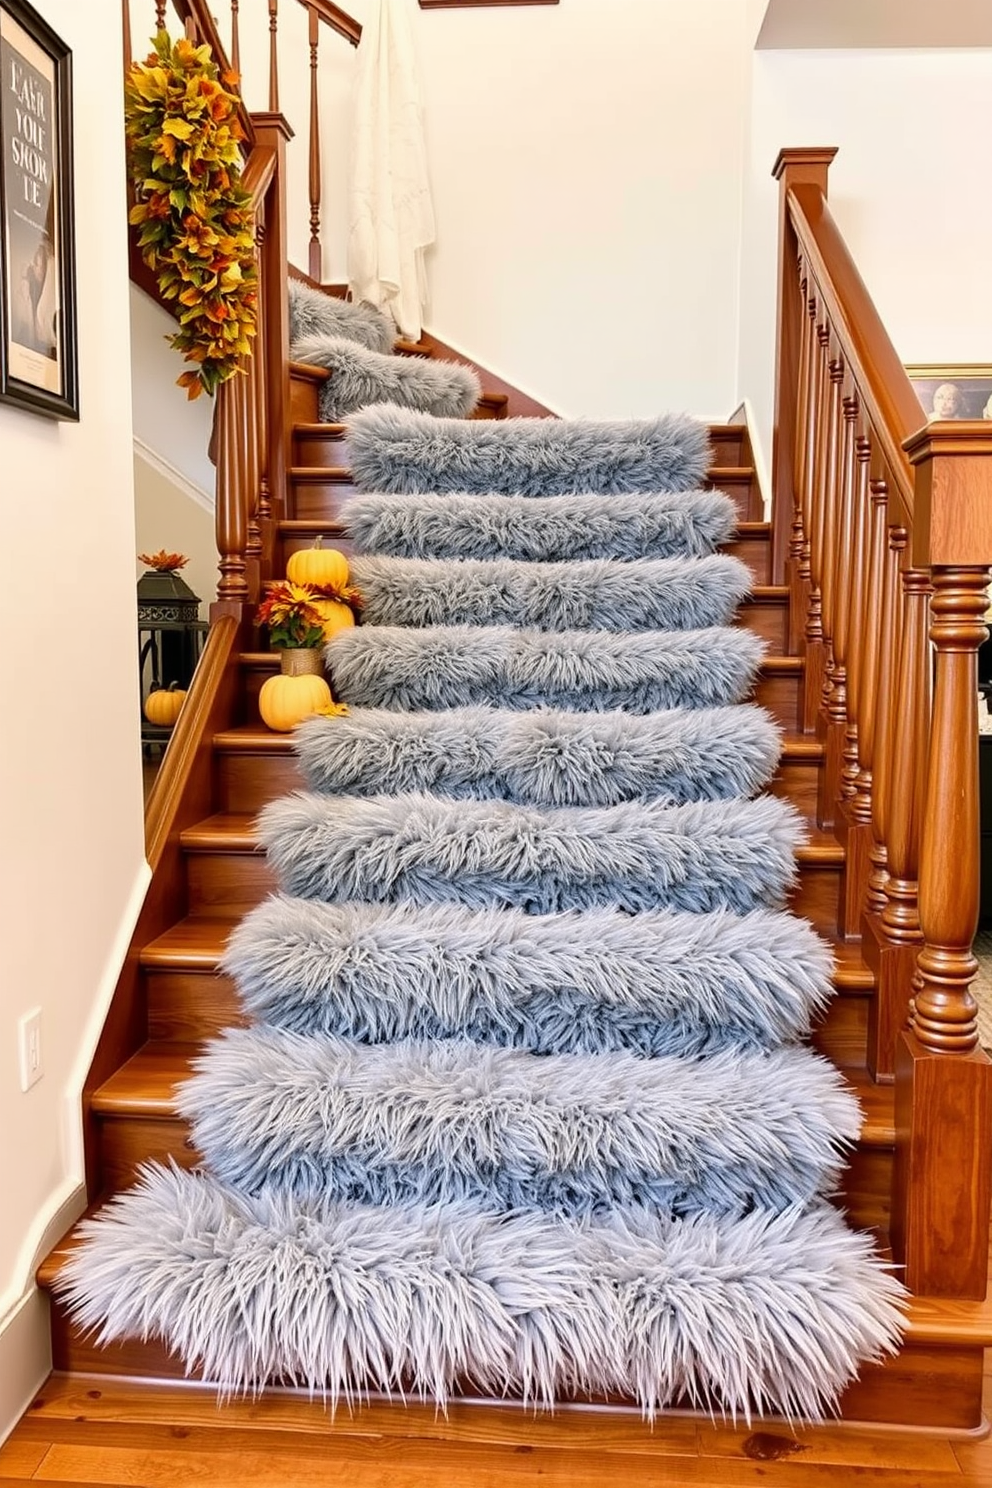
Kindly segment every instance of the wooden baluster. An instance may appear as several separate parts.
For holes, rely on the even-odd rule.
[[[815,332],[818,351],[815,442],[811,467],[810,510],[807,526],[810,536],[805,557],[808,564],[809,590],[805,634],[805,669],[802,731],[808,734],[816,729],[824,678],[824,654],[822,620],[822,595],[820,585],[822,568],[826,481],[830,410],[829,391],[829,330],[820,325]]]
[[[795,267],[798,257],[798,241],[791,220],[789,196],[794,187],[812,184],[826,197],[828,168],[836,152],[834,148],[795,148],[781,151],[773,168],[773,175],[779,184],[779,234],[774,432],[772,463],[773,513],[772,582],[784,584],[793,515],[794,492],[791,487],[795,465],[792,443],[796,428],[797,369],[801,335],[801,306],[795,294]]]
[[[156,12],[156,30],[160,31],[165,28],[165,22],[167,6],[167,0],[156,0],[155,10]]]
[[[930,714],[930,660],[927,638],[928,571],[909,567],[902,575],[904,617],[895,691],[897,732],[893,739],[888,795],[889,806],[885,840],[886,856],[881,917],[868,928],[873,945],[867,960],[876,972],[877,988],[871,1004],[868,1037],[868,1065],[877,1080],[891,1080],[894,1076],[897,1037],[908,1018],[912,982],[920,939],[917,880]]]
[[[217,593],[217,602],[239,604],[249,601],[249,594],[245,575],[246,517],[243,501],[244,482],[243,471],[243,453],[240,437],[239,409],[231,380],[221,384],[217,391],[218,449],[217,478],[216,531],[220,578]]]
[[[978,915],[979,870],[977,650],[987,633],[983,620],[987,599],[988,568],[938,566],[932,568],[931,637],[934,648],[934,695],[919,885],[919,911],[924,944],[918,956],[918,981],[909,1031],[900,1036],[896,1065],[896,1159],[893,1243],[909,1286],[916,1293],[977,1299],[985,1297],[988,1254],[988,1222],[992,1177],[987,1158],[988,1131],[992,1125],[992,1065],[978,1045],[977,1006],[969,988],[978,967],[971,948]]]
[[[865,782],[869,793],[859,801],[860,748],[859,739],[864,658],[869,645],[870,538],[872,509],[869,493],[870,440],[863,434],[857,434],[854,443],[855,465],[853,499],[854,532],[852,558],[845,591],[849,608],[845,642],[846,720],[841,781],[841,799],[837,814],[836,832],[846,851],[839,909],[839,928],[844,938],[859,936],[866,901],[871,835],[870,771]]]
[[[269,28],[270,35],[269,56],[269,112],[276,115],[279,111],[278,58],[278,0],[268,0]]]
[[[310,237],[308,267],[310,277],[318,283],[322,282],[322,257],[320,237],[321,169],[318,85],[319,15],[312,6],[308,6],[310,65],[309,187],[310,205]]]
[[[828,747],[832,734],[829,724],[830,712],[835,684],[833,640],[836,621],[836,570],[842,475],[843,403],[844,364],[840,357],[830,361],[828,369],[830,381],[826,468],[823,489],[822,551],[820,577],[823,642],[823,674],[819,715],[816,721],[818,735]],[[837,780],[839,773],[839,750],[835,749],[832,756],[833,772],[826,768],[820,771],[816,819],[821,826],[833,826]]]
[[[888,489],[885,481],[872,479],[869,483],[870,506],[868,530],[868,583],[865,603],[863,633],[864,638],[863,665],[859,695],[859,768],[852,811],[856,820],[870,824],[872,817],[874,754],[886,556],[887,550],[887,515]]]
[[[804,369],[805,393],[803,398],[804,424],[801,434],[801,481],[797,489],[789,556],[791,567],[788,651],[790,655],[800,654],[804,648],[810,589],[809,558],[810,523],[813,504],[812,493],[812,479],[818,418],[819,368],[818,345],[816,335],[817,300],[811,295],[805,300],[803,317]]]
[[[270,530],[271,512],[268,459],[268,407],[264,371],[255,380],[260,461],[259,478],[259,523],[262,546],[261,557],[261,575],[264,580],[275,576],[272,571],[273,536]],[[255,225],[256,259],[259,277],[257,326],[254,347],[254,357],[260,370],[267,366],[266,342],[267,330],[265,306],[265,287],[266,267],[264,255],[265,231],[265,202]]]
[[[231,54],[230,58],[232,69],[240,77],[240,50],[239,27],[239,10],[240,0],[231,0]]]
[[[832,520],[834,536],[828,556],[831,626],[828,660],[829,687],[825,686],[822,731],[826,750],[824,766],[821,772],[818,807],[821,822],[838,825],[842,767],[848,709],[846,664],[850,606],[850,574],[853,561],[854,505],[856,497],[856,423],[859,403],[855,395],[842,398],[841,413],[843,423]]]
[[[868,578],[870,512],[869,485],[869,467],[871,456],[871,444],[868,436],[858,433],[855,444],[856,467],[854,505],[855,519],[852,562],[850,572],[849,595],[850,615],[848,628],[847,667],[848,718],[842,779],[842,796],[852,801],[856,795],[859,764],[858,738],[861,703],[862,658],[864,653]]]
[[[889,826],[892,752],[899,747],[898,711],[896,693],[897,667],[902,625],[900,571],[908,540],[907,530],[899,525],[889,528],[883,591],[883,603],[879,636],[878,691],[874,704],[876,711],[872,803],[872,846],[870,852],[871,869],[868,882],[867,907],[872,914],[880,914],[885,905],[884,887],[887,873],[887,835]]]

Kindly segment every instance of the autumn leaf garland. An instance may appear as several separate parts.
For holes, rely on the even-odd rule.
[[[249,353],[255,330],[257,292],[251,200],[240,184],[241,141],[245,138],[237,118],[238,98],[223,86],[238,81],[228,73],[222,81],[208,45],[196,46],[183,37],[174,43],[162,29],[146,62],[132,64],[125,86],[125,117],[130,169],[138,198],[130,213],[130,223],[140,226],[139,247],[146,264],[156,273],[163,298],[178,301],[180,330],[169,340],[195,366],[176,379],[193,399],[236,374],[241,357]]]

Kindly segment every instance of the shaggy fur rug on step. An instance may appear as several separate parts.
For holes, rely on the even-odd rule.
[[[677,708],[713,707],[741,701],[751,691],[764,651],[764,643],[749,630],[717,627],[696,631],[619,634],[596,631],[545,632],[504,627],[461,626],[424,629],[362,626],[338,633],[325,649],[325,661],[333,676],[336,696],[356,707],[435,710],[490,703],[515,710],[548,706],[584,712],[622,710],[638,714]]]
[[[795,877],[795,851],[806,835],[804,823],[790,804],[770,796],[748,801],[697,802],[676,806],[642,802],[602,808],[533,808],[497,801],[454,801],[427,795],[334,798],[299,792],[270,803],[259,816],[257,832],[284,892],[329,901],[456,903],[468,906],[502,905],[539,913],[612,905],[630,912],[667,907],[701,913],[726,906],[741,912],[780,904]]]
[[[743,705],[728,708],[673,711],[637,716],[622,713],[586,714],[552,710],[519,712],[481,707],[417,713],[355,709],[344,717],[307,719],[294,734],[294,745],[308,788],[335,794],[371,795],[421,791],[444,796],[501,799],[540,806],[612,805],[631,800],[664,800],[670,803],[754,794],[768,782],[776,766],[782,744],[779,730],[763,710]]]
[[[291,277],[288,284],[291,344],[316,336],[347,339],[375,353],[390,354],[396,339],[396,329],[391,319],[370,304],[349,302],[327,294]]]
[[[706,1213],[678,1220],[620,1207],[602,1224],[530,1214],[493,1214],[467,1201],[440,1208],[342,1205],[325,1198],[304,1202],[274,1188],[253,1197],[225,1187],[209,1176],[158,1167],[81,1228],[88,1243],[72,1252],[56,1284],[81,1324],[101,1341],[155,1336],[228,1395],[253,1392],[262,1383],[300,1385],[331,1401],[359,1399],[368,1391],[400,1392],[446,1405],[461,1386],[551,1407],[557,1400],[608,1393],[636,1400],[650,1417],[667,1405],[690,1405],[749,1419],[752,1412],[815,1420],[860,1369],[896,1348],[903,1291],[874,1257],[870,1236],[849,1231],[836,1211],[822,1204],[731,1220]]]
[[[371,626],[512,625],[559,631],[590,629],[617,632],[652,630],[696,630],[729,622],[751,585],[751,572],[737,559],[717,554],[699,558],[674,558],[620,562],[610,559],[547,563],[508,560],[421,560],[373,556],[354,558],[350,576],[362,595],[364,622]]]
[[[805,1048],[750,1054],[732,1050],[697,1061],[670,1057],[644,1059],[632,1053],[539,1055],[515,1049],[482,1047],[466,1039],[372,1045],[260,1026],[229,1031],[193,1062],[197,1073],[179,1090],[178,1110],[190,1122],[195,1146],[218,1181],[252,1192],[274,1185],[300,1198],[326,1197],[373,1204],[474,1202],[501,1210],[543,1209],[556,1214],[602,1216],[613,1205],[635,1204],[674,1215],[703,1211],[741,1216],[756,1206],[774,1213],[835,1189],[845,1151],[860,1133],[860,1111],[837,1069]]]
[[[319,417],[324,422],[338,422],[355,411],[381,402],[422,411],[425,416],[464,419],[477,406],[482,387],[474,370],[452,362],[416,357],[385,355],[365,348],[343,338],[314,335],[292,342],[292,360],[325,368],[332,374],[319,393]]]
[[[603,558],[626,560],[705,556],[731,537],[736,523],[736,508],[732,499],[718,492],[693,491],[684,493],[636,494],[603,497],[589,494],[538,499],[484,495],[355,495],[348,499],[341,514],[357,552],[418,559],[445,558],[485,559],[494,557],[541,562]]]
[[[395,904],[326,904],[274,895],[251,912],[232,934],[222,966],[234,979],[244,1009],[254,1019],[301,1033],[335,1034],[363,1042],[456,1037],[550,1053],[604,1053],[625,1048],[646,1057],[679,1054],[692,1057],[729,1048],[760,1050],[801,1039],[832,994],[830,950],[807,923],[790,915],[761,909],[740,916],[725,910],[702,915],[650,910],[633,916],[611,908],[536,917],[517,910]]]
[[[586,492],[608,495],[628,493],[691,490],[699,487],[710,459],[708,426],[685,415],[667,414],[644,420],[569,420],[517,418],[494,421],[437,421],[396,405],[368,408],[349,419],[349,446],[355,481],[361,490],[370,492],[483,493],[540,497]]]

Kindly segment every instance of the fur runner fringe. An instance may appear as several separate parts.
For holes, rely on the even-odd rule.
[[[391,319],[370,304],[345,301],[310,286],[301,281],[290,278],[288,284],[291,344],[313,336],[343,338],[355,342],[373,352],[388,354],[392,351],[397,335],[396,328]]]
[[[563,495],[586,491],[603,495],[697,489],[705,476],[710,451],[708,426],[685,415],[668,413],[652,419],[616,420],[525,418],[463,422],[453,419],[437,419],[382,402],[354,414],[349,420],[349,449],[355,481],[361,491],[440,494],[473,492],[538,497]]]
[[[781,733],[764,710],[743,706],[666,712],[638,716],[619,713],[589,714],[547,710],[520,712],[481,707],[422,713],[356,709],[344,717],[307,719],[294,734],[294,745],[308,788],[329,793],[366,795],[424,791],[451,797],[502,799],[525,804],[603,806],[634,800],[662,800],[672,803],[755,794],[772,777],[780,753]]]
[[[475,407],[481,395],[481,385],[474,370],[453,362],[381,354],[340,336],[313,335],[294,342],[290,352],[295,361],[326,368],[332,374],[319,393],[319,413],[321,421],[337,422],[358,409],[380,403],[422,410],[427,417],[465,418]]]
[[[731,498],[718,492],[694,491],[684,493],[605,496],[587,494],[536,499],[490,495],[356,495],[348,498],[342,514],[358,553],[420,559],[445,558],[487,559],[496,557],[537,562],[607,558],[625,560],[705,556],[731,537],[736,523],[736,507]]]
[[[192,1125],[192,1139],[218,1181],[254,1193],[270,1183],[300,1198],[326,1197],[370,1204],[473,1202],[503,1210],[541,1209],[562,1215],[603,1217],[610,1206],[636,1204],[679,1216],[702,1211],[741,1216],[756,1206],[773,1213],[834,1190],[844,1151],[860,1134],[860,1111],[837,1070],[805,1047],[749,1055],[733,1049],[698,1061],[668,1057],[644,1059],[630,1053],[545,1055],[478,1045],[466,1039],[363,1045],[329,1037],[261,1027],[230,1031],[209,1046],[176,1098],[180,1112]]]
[[[254,909],[232,933],[221,968],[234,978],[244,1009],[255,1019],[303,1034],[334,1034],[363,1042],[468,1037],[480,1044],[516,1046],[539,1054],[602,1053],[625,1049],[645,1057],[766,1049],[804,1037],[831,995],[831,951],[806,922],[784,913],[759,910],[740,916],[724,910],[705,915],[655,910],[633,916],[610,908],[540,917],[505,909],[472,910],[459,906],[327,904],[275,895]]]
[[[602,808],[530,808],[497,801],[450,801],[428,795],[356,798],[295,793],[269,804],[258,817],[258,834],[283,889],[293,895],[327,901],[458,903],[468,906],[504,905],[536,913],[610,905],[632,912],[663,907],[699,912],[725,907],[740,911],[779,906],[795,876],[795,850],[805,835],[805,824],[791,805],[773,797],[667,806],[642,802]]]
[[[130,1337],[157,1337],[225,1395],[253,1393],[265,1383],[300,1385],[338,1405],[380,1390],[434,1401],[442,1408],[465,1386],[547,1407],[562,1399],[609,1393],[634,1399],[650,1418],[666,1405],[683,1404],[750,1420],[752,1412],[815,1421],[867,1362],[895,1351],[904,1292],[873,1253],[870,1236],[852,1232],[826,1204],[772,1216],[759,1210],[733,1221],[706,1213],[677,1221],[621,1208],[600,1224],[529,1214],[492,1214],[466,1201],[434,1210],[417,1205],[373,1208],[317,1200],[307,1203],[272,1188],[252,1198],[204,1176],[161,1167],[142,1172],[136,1187],[112,1200],[97,1220],[83,1221],[84,1246],[73,1251],[56,1283],[80,1322],[102,1343]]]
[[[558,631],[587,629],[627,633],[648,630],[696,630],[728,623],[752,582],[750,571],[739,560],[718,554],[700,558],[675,558],[626,562],[604,559],[576,562],[538,563],[509,560],[418,560],[372,556],[353,559],[352,578],[362,595],[364,621],[371,626],[512,625]]]
[[[367,626],[337,633],[324,652],[339,698],[356,707],[435,710],[495,702],[513,711],[544,706],[599,712],[621,709],[637,715],[677,708],[705,708],[740,702],[750,691],[764,652],[764,643],[749,630],[719,627],[692,632],[646,632],[630,635],[591,631],[549,633],[505,627],[434,627],[426,630]]]

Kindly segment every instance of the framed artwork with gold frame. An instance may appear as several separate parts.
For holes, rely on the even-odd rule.
[[[959,364],[955,365],[907,365],[906,371],[923,408],[928,420],[992,419],[992,365]]]

